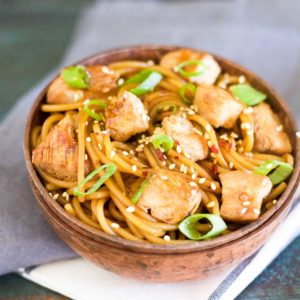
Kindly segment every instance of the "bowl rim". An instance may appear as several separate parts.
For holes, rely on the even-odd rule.
[[[293,195],[297,188],[300,178],[300,139],[291,136],[294,146],[294,155],[295,161],[294,172],[289,180],[287,188],[278,200],[277,205],[266,212],[257,220],[244,226],[237,230],[227,235],[221,236],[207,241],[183,243],[184,244],[153,244],[149,242],[139,242],[126,240],[120,237],[109,235],[97,229],[91,227],[87,225],[82,221],[70,215],[55,201],[51,198],[42,183],[31,161],[30,140],[30,134],[35,115],[37,114],[48,88],[51,83],[58,75],[56,75],[42,90],[32,105],[26,121],[23,144],[23,148],[26,165],[31,184],[38,190],[42,199],[53,212],[63,221],[71,225],[77,232],[85,235],[99,242],[110,244],[118,247],[125,248],[140,252],[165,253],[178,253],[199,251],[220,246],[241,238],[250,233],[256,230],[261,230],[263,224],[268,221],[271,217],[283,211],[293,200]],[[259,84],[276,103],[281,109],[283,114],[288,118],[292,128],[292,132],[296,132],[297,128],[296,123],[288,106],[281,96],[267,83],[257,75],[247,69],[232,61],[215,54],[209,51],[187,47],[166,45],[152,45],[142,45],[117,48],[100,52],[75,62],[74,64],[92,64],[94,60],[112,56],[118,54],[124,54],[133,52],[148,51],[166,52],[182,48],[188,49],[211,54],[219,63],[224,64],[233,68],[237,71],[251,78]]]

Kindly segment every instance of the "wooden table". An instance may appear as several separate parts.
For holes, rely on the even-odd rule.
[[[92,0],[74,0],[70,1],[50,0],[29,0],[25,1],[11,0],[0,0],[0,35],[1,39],[0,50],[0,64],[1,68],[0,77],[1,104],[0,119],[2,119],[18,98],[29,88],[41,79],[47,72],[55,67],[60,60],[63,53],[70,40],[74,23],[81,9]],[[300,238],[298,238],[237,298],[239,299],[300,299]],[[0,277],[0,300],[5,299],[66,299],[66,298],[28,281],[15,274],[11,274]]]

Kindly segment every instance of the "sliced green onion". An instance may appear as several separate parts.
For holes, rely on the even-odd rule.
[[[253,106],[260,103],[266,99],[267,97],[265,94],[255,89],[249,85],[245,84],[239,84],[231,87],[230,89],[233,95],[238,99],[249,106]]]
[[[70,87],[80,89],[84,89],[88,88],[90,84],[89,75],[86,70],[84,66],[80,65],[76,65],[78,66],[74,66],[66,68],[62,70],[61,75],[62,78]]]
[[[88,175],[74,190],[74,195],[77,196],[81,197],[92,194],[97,191],[108,178],[109,178],[116,172],[117,168],[115,164],[113,163],[108,163],[108,164],[100,166]],[[81,192],[80,189],[95,176],[104,169],[106,169],[106,171],[102,177],[87,191],[85,192]]]
[[[127,79],[124,83],[124,84],[131,83],[140,83],[146,79],[153,71],[149,69],[145,69],[135,75]]]
[[[179,72],[182,76],[186,77],[190,77],[199,76],[203,74],[206,71],[207,67],[201,60],[188,60],[181,63],[175,67],[175,71]],[[191,72],[184,70],[184,67],[189,66],[192,65],[200,66],[202,67],[201,70],[195,72]]]
[[[130,90],[130,92],[138,96],[141,96],[153,90],[157,84],[161,81],[163,77],[161,73],[154,71],[152,71],[146,78],[145,80],[141,82],[138,86]]]
[[[132,198],[132,202],[135,204],[136,204],[143,193],[145,189],[149,183],[151,176],[148,177],[148,178],[143,181],[136,192]]]
[[[98,106],[103,109],[104,109],[108,106],[107,105],[104,101],[97,99],[93,99],[95,100],[86,100],[84,106],[84,110],[89,116],[98,121],[102,120],[103,121],[104,121],[104,117],[102,113],[97,114],[92,110],[88,107],[91,105],[95,105]]]
[[[292,173],[293,169],[293,168],[290,164],[275,160],[267,160],[253,171],[257,174],[263,175],[267,175],[272,171],[273,171],[269,176],[269,177],[274,185],[276,185],[288,178],[291,173]]]
[[[155,149],[162,148],[167,152],[171,149],[172,149],[174,145],[174,141],[170,136],[162,134],[158,135],[153,136],[152,140],[152,144],[154,148]]]
[[[218,236],[219,235],[227,228],[227,226],[221,217],[217,215],[211,214],[195,214],[186,218],[179,224],[179,228],[180,232],[186,236],[188,238],[192,240],[202,240],[207,239]],[[211,223],[212,227],[212,229],[204,235],[199,232],[194,226],[200,219],[206,219]]]
[[[193,100],[195,95],[196,90],[196,86],[195,85],[191,83],[188,83],[184,85],[179,89],[179,94],[182,100],[187,104],[189,104],[189,105],[193,103]],[[187,89],[192,95],[192,97],[193,99],[188,99],[190,98],[186,97],[186,93]]]

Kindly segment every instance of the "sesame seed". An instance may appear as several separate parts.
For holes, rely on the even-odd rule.
[[[111,71],[109,70],[107,66],[103,66],[102,68],[102,72],[106,74],[110,74]]]
[[[276,126],[276,131],[281,132],[283,129],[283,125],[280,125]]]
[[[168,176],[164,175],[163,174],[160,178],[163,180],[168,180]]]
[[[200,184],[202,184],[206,182],[206,178],[200,178],[199,181]]]
[[[134,206],[130,206],[125,209],[127,211],[125,212],[131,213],[135,212],[135,207]]]
[[[193,110],[189,110],[188,113],[190,115],[195,115],[195,112]]]
[[[231,170],[234,166],[234,164],[231,160],[229,163],[229,167]]]
[[[110,154],[110,158],[112,158],[116,155],[116,151],[114,150],[112,150]]]
[[[92,138],[91,140],[91,137],[87,137],[86,140],[87,142],[91,142]]]
[[[102,150],[102,146],[99,142],[98,144],[98,148],[101,150]]]
[[[259,215],[260,214],[260,210],[256,208],[254,208],[253,211],[254,214]]]
[[[205,133],[204,136],[205,139],[208,140],[210,139],[210,137],[208,133]]]
[[[176,164],[170,164],[169,167],[170,170],[174,169],[176,166]]]
[[[228,136],[225,132],[225,134],[222,134],[220,137],[221,139],[228,140]]]
[[[247,130],[247,135],[251,136],[252,135],[254,134],[254,130]]]
[[[195,189],[193,189],[191,193],[193,196],[197,194],[197,190]]]
[[[230,136],[235,139],[239,137],[238,136],[235,132],[231,132]]]
[[[241,214],[245,214],[247,212],[248,208],[246,207],[245,207],[241,209],[240,212]]]
[[[85,161],[89,160],[88,159],[88,155],[86,153],[85,155],[84,158],[85,156]]]
[[[197,178],[197,174],[195,173],[193,173],[191,177],[192,177],[193,181],[194,180]]]
[[[118,223],[111,223],[111,227],[116,228],[116,229],[121,227],[120,226]]]
[[[242,123],[241,126],[242,129],[251,129],[251,124],[249,123]]]
[[[183,154],[186,158],[191,159],[192,158],[191,155],[190,156],[187,152],[183,152]]]
[[[149,60],[148,59],[147,64],[151,66],[154,65],[154,61],[153,60]]]
[[[131,150],[128,152],[132,155],[135,155],[135,152],[132,150]]]
[[[277,200],[276,199],[272,201],[272,204],[275,205],[277,204]]]
[[[249,201],[246,201],[242,202],[243,207],[244,206],[247,206],[251,204],[251,202]]]
[[[51,192],[47,193],[51,196],[49,197],[53,197],[53,196]]]
[[[189,181],[189,185],[193,187],[197,187],[197,183],[193,181],[191,181],[190,183]]]
[[[217,188],[216,184],[213,182],[211,182],[211,188],[212,190],[216,190]]]
[[[88,121],[86,121],[85,124],[85,126],[88,126]]]
[[[182,116],[185,120],[187,117],[186,113],[183,113]]]
[[[240,147],[238,150],[238,153],[242,153],[244,151],[244,147]]]
[[[194,173],[195,171],[193,166],[190,167],[191,173]]]
[[[213,143],[209,140],[207,140],[207,144],[210,148],[211,147]]]
[[[165,241],[170,241],[171,239],[169,235],[164,235],[164,237],[163,237]]]
[[[130,154],[126,151],[124,151],[121,153],[125,156],[128,156]]]
[[[100,132],[105,135],[108,134],[109,134],[109,130],[104,130]]]
[[[216,158],[216,154],[211,152],[210,155],[211,157]]]
[[[124,84],[125,80],[123,78],[119,78],[117,82],[117,85],[120,86]]]
[[[59,194],[55,194],[54,196],[53,194],[53,199],[56,200],[59,198]]]
[[[297,131],[296,133],[296,137],[300,138],[300,131]]]
[[[211,128],[210,124],[206,124],[205,128],[208,133],[211,129]]]
[[[215,202],[214,201],[210,201],[207,205],[208,208],[211,208],[215,206]]]
[[[179,155],[182,151],[182,149],[180,145],[177,145],[176,148],[177,153],[179,153]]]
[[[106,87],[101,90],[103,91],[101,92],[106,93],[110,91],[110,88]]]
[[[187,174],[188,168],[187,166],[184,166],[184,170],[183,173],[186,174]]]
[[[137,170],[137,166],[136,165],[132,165],[131,168],[133,172],[136,172]]]
[[[245,76],[243,75],[239,76],[239,79],[238,80],[240,84],[245,82],[246,80]]]
[[[203,133],[199,130],[197,128],[193,127],[192,130],[197,134],[203,136]]]
[[[243,110],[244,115],[245,114],[251,114],[253,112],[253,108],[251,107],[249,107]]]
[[[94,119],[94,124],[99,124],[99,121],[95,120]]]
[[[266,165],[266,169],[272,169],[273,165],[274,164],[270,163]]]
[[[166,164],[166,161],[163,161],[161,162],[162,166],[166,166],[167,162]]]

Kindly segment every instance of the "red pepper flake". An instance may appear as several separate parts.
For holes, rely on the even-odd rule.
[[[148,176],[148,172],[146,171],[142,171],[142,175],[143,177],[147,177]]]
[[[156,149],[155,152],[156,150],[156,154],[159,160],[164,161],[165,159],[165,157],[160,149]]]
[[[217,173],[217,165],[213,164],[212,169],[213,176],[214,175],[218,174]]]
[[[175,139],[174,140],[175,145],[179,145],[179,141]]]
[[[217,149],[216,145],[212,145],[210,148],[212,152],[213,153],[218,154],[219,152],[218,147]]]
[[[179,159],[179,157],[177,156],[173,157],[176,159]]]
[[[228,143],[226,141],[222,140],[221,139],[218,143],[220,147],[226,147]]]

